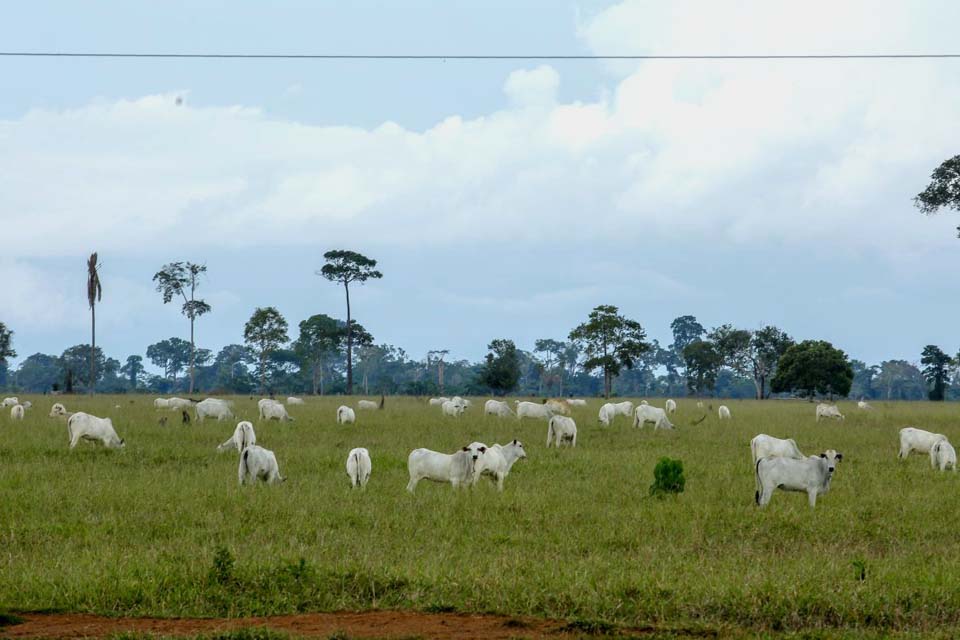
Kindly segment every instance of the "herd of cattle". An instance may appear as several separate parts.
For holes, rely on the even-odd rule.
[[[810,506],[814,507],[818,496],[828,492],[831,480],[842,454],[831,448],[816,456],[804,456],[793,439],[782,439],[759,433],[750,443],[756,483],[755,500],[761,508],[769,503],[775,489],[807,493]],[[523,443],[516,439],[505,445],[475,442],[450,455],[418,447],[408,457],[409,482],[406,489],[412,493],[421,479],[449,483],[455,488],[476,484],[483,475],[489,477],[502,492],[505,479],[516,461],[527,457]],[[577,446],[577,424],[570,414],[572,408],[587,405],[583,399],[550,399],[542,402],[514,401],[513,409],[506,401],[491,399],[485,402],[484,414],[488,416],[543,419],[547,421],[547,447]],[[236,450],[239,455],[238,480],[241,485],[259,480],[269,483],[283,483],[275,453],[257,445],[253,422],[240,420],[231,437],[217,447],[217,451]],[[97,441],[110,448],[123,448],[126,442],[117,435],[110,418],[101,418],[82,412],[69,413],[61,402],[51,406],[50,417],[66,419],[70,449],[82,440]],[[932,468],[957,471],[956,452],[945,435],[906,426],[899,431],[900,445],[898,458],[903,459],[913,452],[929,454]],[[674,429],[668,417],[677,411],[676,401],[669,398],[661,409],[643,401],[635,406],[632,402],[606,403],[599,410],[598,423],[610,427],[618,416],[632,417],[636,429],[652,422],[654,429]],[[234,417],[230,402],[213,398],[197,401],[173,397],[154,400],[154,408],[181,411],[184,422],[189,422],[188,409],[193,407],[197,422],[210,417],[220,421]],[[372,463],[368,449],[359,447],[348,452],[346,470],[352,487],[365,487],[371,475]],[[458,419],[471,405],[470,400],[456,396],[429,399],[428,405],[441,407],[442,415]],[[284,404],[272,398],[263,398],[257,403],[260,420],[293,421]],[[10,396],[0,403],[0,407],[10,407],[11,420],[22,420],[31,403]],[[821,403],[816,406],[816,422],[826,418],[845,420],[837,405]],[[356,424],[356,412],[346,404],[336,410],[336,423]],[[356,405],[359,410],[383,410],[385,400],[382,396],[380,401],[360,400]],[[731,420],[732,416],[728,406],[720,405],[718,411],[719,420]],[[303,399],[288,396],[287,405],[304,405]],[[867,412],[873,408],[862,399],[857,406]]]

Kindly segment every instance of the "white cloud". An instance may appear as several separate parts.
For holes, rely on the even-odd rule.
[[[554,68],[548,65],[542,65],[530,70],[523,69],[512,71],[504,84],[504,91],[513,104],[520,106],[549,106],[555,102],[560,80],[560,76]]]

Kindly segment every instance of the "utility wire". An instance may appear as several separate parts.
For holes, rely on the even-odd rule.
[[[414,61],[429,60],[444,61],[449,60],[472,61],[509,60],[596,60],[600,61],[629,60],[641,61],[656,60],[736,61],[741,60],[859,60],[894,59],[960,59],[960,53],[891,53],[869,54],[800,54],[716,55],[568,55],[535,54],[499,55],[379,54],[284,54],[198,53],[141,53],[119,52],[66,52],[44,51],[0,51],[0,57],[47,58],[110,58],[133,59],[248,59],[271,60],[405,60]]]

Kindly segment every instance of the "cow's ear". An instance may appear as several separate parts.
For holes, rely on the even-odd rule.
[[[487,451],[486,447],[481,447],[478,449],[481,453],[485,453],[486,449]]]
[[[467,452],[470,451],[469,447],[465,446],[461,450]]]
[[[516,439],[514,439],[513,442],[514,445],[518,444],[518,440]]]
[[[825,453],[821,453],[820,456],[821,458],[825,458],[827,457]]]
[[[835,457],[836,460],[839,461],[843,459],[843,455],[841,453],[837,453]]]

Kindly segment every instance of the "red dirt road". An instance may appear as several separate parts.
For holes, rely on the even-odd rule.
[[[372,611],[357,613],[343,612],[264,617],[260,618],[206,619],[116,618],[84,614],[17,614],[24,622],[0,628],[0,638],[10,639],[63,638],[100,638],[123,632],[168,636],[186,636],[207,635],[244,627],[263,627],[301,637],[325,637],[340,632],[354,638],[375,638],[382,639],[419,637],[444,640],[475,639],[546,638],[566,635],[566,623],[560,621],[506,617],[502,616],[441,613],[436,614],[399,611]],[[643,630],[620,629],[624,635],[643,634]]]

